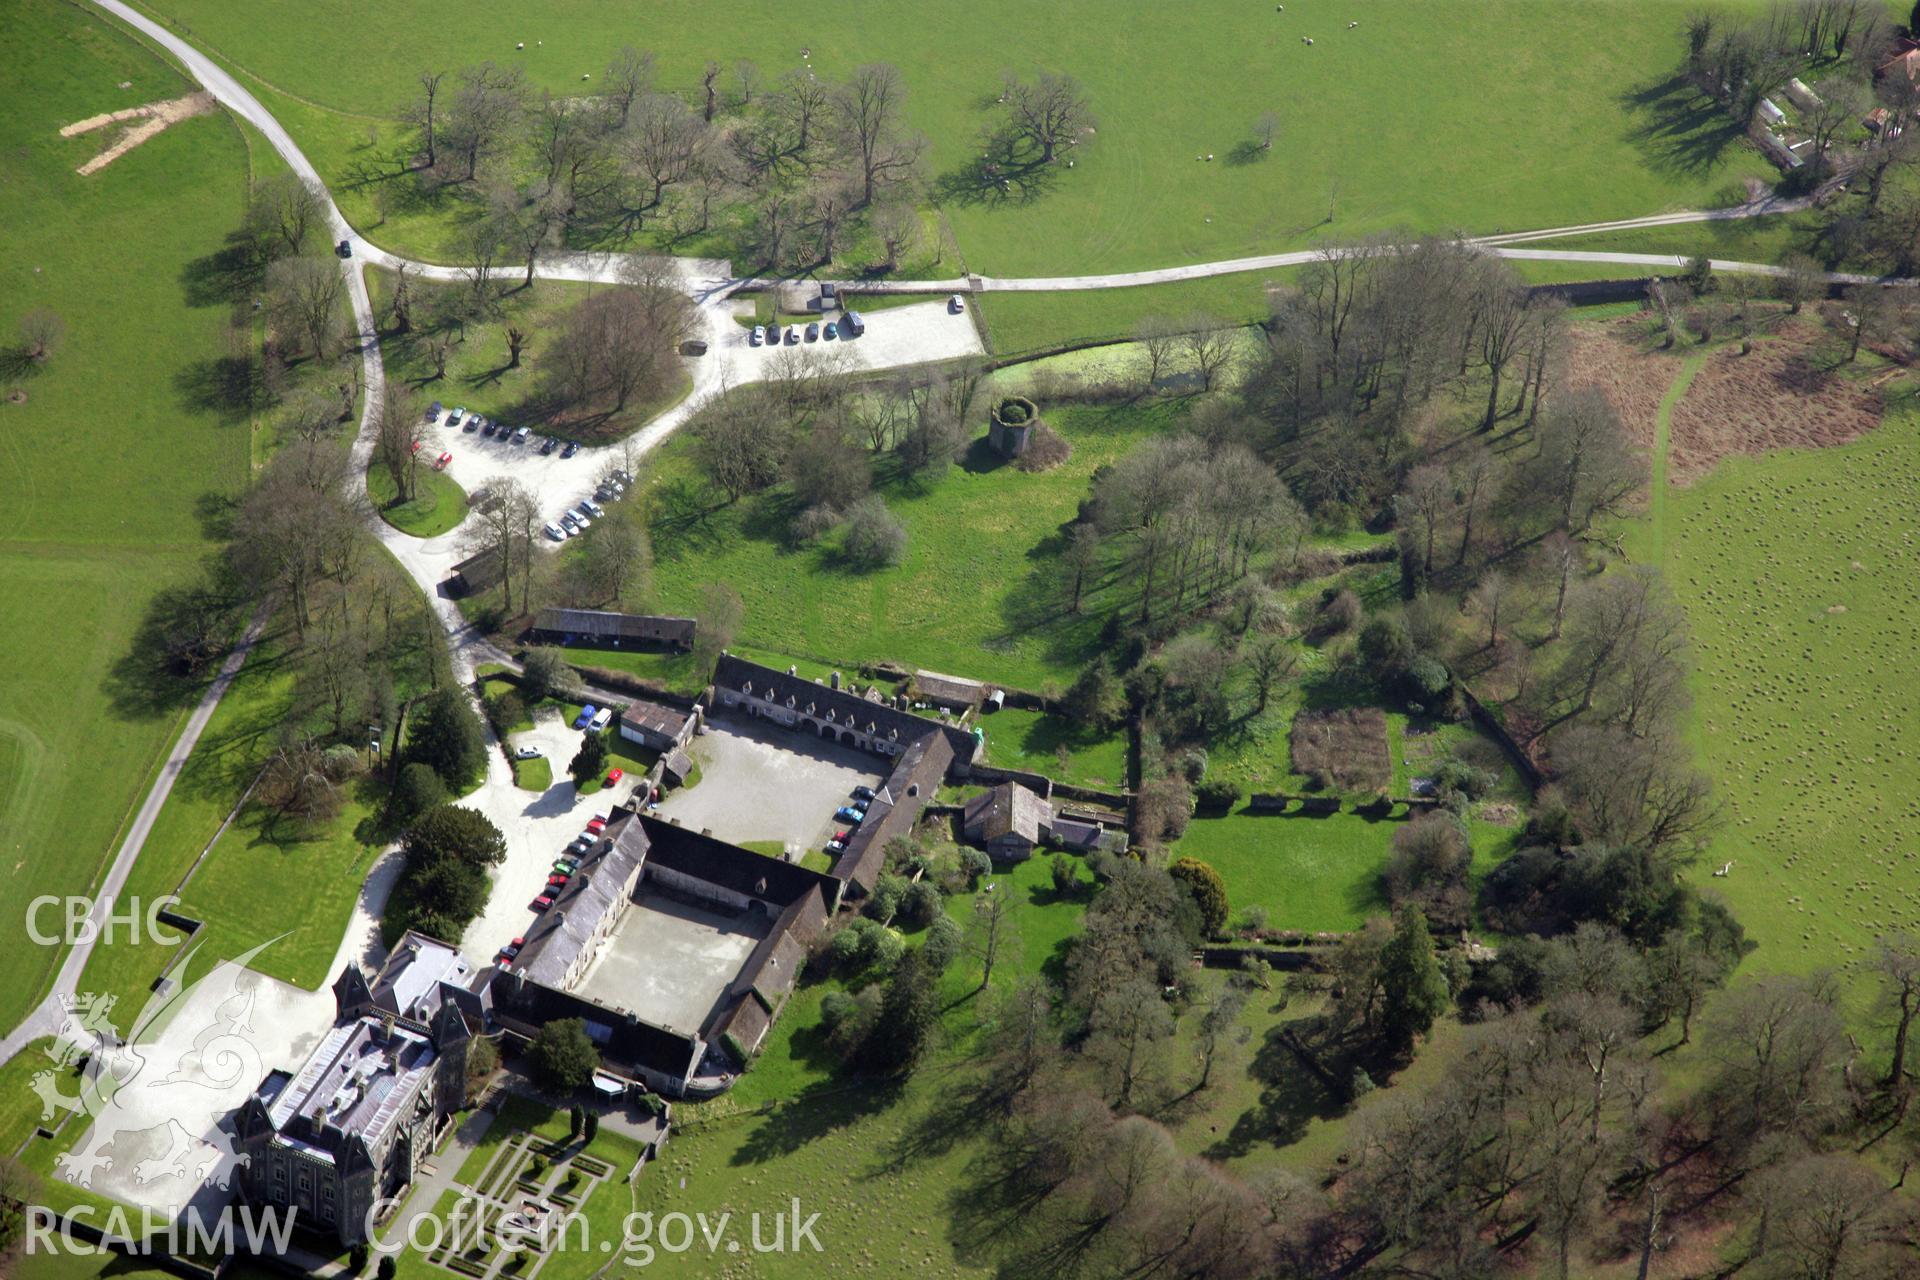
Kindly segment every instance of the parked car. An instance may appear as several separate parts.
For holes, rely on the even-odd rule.
[[[550,874],[547,879],[548,890],[556,890],[564,887],[571,877],[561,873],[556,872]]]
[[[780,345],[781,339],[781,328],[776,322],[765,327],[765,339],[768,346]]]
[[[828,853],[837,854],[843,852],[846,847],[846,841],[837,837],[826,844],[825,848]]]
[[[860,801],[871,801],[874,797],[875,793],[872,788],[864,785],[859,785],[852,789],[851,794],[854,799]]]
[[[583,832],[568,845],[568,852],[583,854],[592,848],[597,839],[591,832]]]
[[[610,473],[613,479],[624,485],[631,485],[633,482],[632,474],[623,469],[616,469]]]
[[[461,425],[463,419],[466,415],[466,409],[462,407],[455,407],[446,417],[446,423],[449,427]]]
[[[539,451],[543,456],[552,454],[556,446],[556,441],[551,437],[545,437],[542,441]]]
[[[564,542],[569,535],[561,526],[553,522],[547,522],[544,526],[544,532],[550,539],[556,542]]]
[[[479,425],[480,419],[476,416],[468,416],[465,420],[462,429],[464,433],[471,433],[476,431]]]
[[[437,422],[443,413],[443,409],[442,402],[437,401],[433,401],[427,412],[427,421],[432,422]]]
[[[948,309],[951,313],[958,314],[963,313],[965,309],[965,303],[963,297],[957,293],[950,296],[948,300]]]
[[[798,326],[789,326],[785,331],[785,341],[786,345],[797,345],[800,341],[800,330]]]
[[[515,958],[525,943],[524,936],[516,938],[501,948],[497,955],[497,959],[502,962],[510,961]]]
[[[864,820],[865,810],[850,806],[843,806],[836,811],[834,816],[836,820],[857,824]]]
[[[530,427],[522,426],[515,431],[513,435],[513,442],[517,445],[525,445],[531,436]]]
[[[766,336],[765,326],[759,325],[754,325],[749,335],[749,345],[757,347],[764,343]]]
[[[806,340],[810,342],[818,340],[820,331],[820,325],[816,322],[811,322],[806,326],[805,335]]]
[[[579,528],[584,531],[592,525],[592,514],[577,505],[566,514],[571,515]]]
[[[573,456],[578,452],[579,446],[577,442],[572,441],[568,441],[562,450],[562,458],[569,458]]]
[[[530,904],[530,909],[535,912],[542,912],[553,905],[553,896],[543,893],[534,898]]]
[[[434,469],[439,470],[444,470],[450,463],[453,456],[450,451],[440,453],[434,464]]]
[[[610,724],[613,713],[610,708],[601,708],[593,717],[590,723],[590,729],[595,732],[603,731]]]
[[[559,518],[559,523],[562,527],[566,536],[570,537],[579,532],[579,523],[571,513],[565,513]]]
[[[491,421],[483,417],[477,417],[480,424],[480,433],[486,437],[493,437],[495,430],[495,424]]]
[[[343,259],[351,258],[352,254],[351,240],[343,239],[337,243],[336,250],[337,256]]]
[[[607,819],[600,815],[595,815],[587,825],[587,829],[597,837],[603,832],[607,824]]]
[[[594,518],[602,518],[605,514],[605,509],[597,503],[591,499],[583,499],[578,505]]]
[[[865,321],[857,311],[847,310],[844,315],[842,322],[842,331],[845,336],[858,338],[865,332]]]
[[[828,322],[825,326],[823,332],[823,338],[827,340],[832,340],[837,338],[838,334],[838,325],[834,322]]]
[[[538,747],[520,747],[515,750],[515,758],[519,760],[531,760],[543,758],[545,753]]]
[[[704,340],[695,338],[686,340],[681,343],[679,349],[682,355],[693,357],[704,356],[708,350],[708,343]]]
[[[576,860],[569,858],[562,858],[556,860],[552,867],[552,872],[570,875],[577,869],[578,864]]]
[[[409,447],[409,452],[413,454],[419,453],[423,446],[423,442],[418,440],[414,440]]]
[[[573,722],[573,727],[577,729],[585,729],[592,721],[598,712],[598,708],[592,704],[585,704]]]
[[[616,767],[609,770],[605,779],[605,785],[609,787],[613,786],[619,783],[624,776],[624,771],[620,768]]]

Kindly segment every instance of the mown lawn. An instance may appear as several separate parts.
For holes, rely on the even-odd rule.
[[[418,538],[431,538],[447,532],[459,525],[468,513],[468,498],[460,485],[444,472],[422,464],[416,472],[414,497],[402,501],[389,471],[375,463],[367,472],[367,494],[382,520],[402,532]]]
[[[1011,707],[985,713],[979,722],[986,735],[986,761],[992,765],[1044,773],[1058,781],[1111,790],[1125,789],[1127,741],[1124,729],[1105,734],[1090,733],[1067,717]]]
[[[671,440],[658,454],[642,488],[656,556],[654,606],[665,613],[696,613],[704,585],[723,581],[739,592],[747,608],[739,639],[746,646],[838,665],[885,660],[1035,689],[1050,680],[1068,683],[1096,644],[1099,613],[1068,614],[1054,564],[1063,525],[1074,519],[1094,469],[1121,456],[1151,433],[1171,429],[1184,409],[1176,404],[1047,410],[1046,419],[1074,448],[1068,463],[1035,475],[985,460],[981,448],[926,487],[883,475],[880,490],[909,533],[903,563],[876,571],[857,571],[838,555],[836,534],[813,546],[793,546],[787,536],[794,505],[783,487],[725,506],[694,472],[686,440]]]
[[[206,522],[248,477],[251,418],[225,398],[221,371],[250,358],[248,330],[229,331],[229,309],[204,286],[206,267],[245,208],[248,174],[246,142],[223,114],[185,120],[87,178],[73,170],[103,147],[104,134],[60,139],[59,127],[88,116],[188,92],[188,82],[93,11],[48,0],[20,0],[6,9],[10,60],[0,104],[0,183],[7,211],[0,224],[0,612],[0,839],[0,926],[19,939],[26,906],[36,896],[87,893],[110,860],[121,832],[200,688],[157,678],[135,638],[155,593],[186,578],[213,544]],[[0,989],[0,1027],[11,1027],[38,999],[62,955],[58,948],[22,947]],[[14,356],[15,324],[27,311],[45,308],[64,319],[66,340],[43,366]]]
[[[1425,231],[1544,227],[1736,201],[1740,178],[1767,172],[1760,158],[1670,82],[1682,53],[1681,15],[1669,1],[1494,0],[1466,7],[1379,0],[1348,31],[1349,8],[1324,0],[1299,0],[1285,9],[1220,0],[1130,9],[1122,22],[1100,0],[1067,0],[1041,7],[1010,0],[915,12],[911,22],[876,21],[870,6],[845,0],[719,16],[689,0],[589,5],[583,0],[545,0],[478,16],[451,0],[434,0],[370,14],[348,0],[331,0],[266,18],[243,0],[159,0],[151,6],[213,52],[291,95],[269,103],[339,189],[348,215],[385,243],[447,253],[477,199],[387,200],[385,226],[375,197],[403,149],[404,131],[392,118],[420,71],[494,62],[523,69],[532,85],[568,95],[590,89],[622,42],[656,50],[662,87],[693,92],[704,60],[754,59],[768,80],[801,62],[828,78],[869,60],[898,64],[909,90],[908,119],[932,140],[926,167],[964,261],[942,266],[1005,275],[1117,270],[1236,256],[1402,225]],[[1022,190],[981,189],[963,178],[1006,69],[1060,68],[1083,81],[1097,119],[1097,134]],[[1253,121],[1267,109],[1281,121],[1270,153],[1251,148]],[[1419,122],[1407,127],[1409,94]]]

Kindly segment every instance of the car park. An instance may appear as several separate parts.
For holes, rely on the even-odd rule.
[[[531,436],[530,428],[523,426],[514,431],[512,439],[516,445],[525,445]]]
[[[866,810],[850,806],[843,806],[836,811],[834,816],[836,820],[857,824],[864,820]]]
[[[750,332],[748,340],[750,346],[759,346],[764,343],[766,336],[765,326],[755,325]]]
[[[530,909],[536,913],[542,912],[553,905],[553,896],[543,893],[534,898],[530,905]]]
[[[556,441],[550,437],[544,437],[539,449],[540,454],[544,456],[552,454],[556,446]]]
[[[544,753],[539,747],[521,747],[516,749],[514,754],[516,759],[523,760],[539,759],[544,757]]]
[[[619,783],[624,776],[624,771],[620,768],[616,767],[609,770],[605,779],[605,785],[610,787]]]
[[[950,296],[948,300],[948,309],[951,313],[959,314],[965,311],[965,303],[963,297],[957,293]]]
[[[562,458],[570,458],[578,452],[579,446],[577,442],[572,441],[568,441],[562,450]]]
[[[585,730],[599,711],[594,704],[585,704],[573,722],[573,728]]]
[[[823,338],[826,340],[832,340],[837,338],[838,334],[838,325],[834,322],[828,322],[825,326],[823,332]]]
[[[875,793],[873,788],[863,785],[852,788],[851,795],[855,800],[863,802],[873,800]]]
[[[820,329],[818,322],[811,322],[806,326],[805,337],[809,342],[818,340]]]
[[[564,542],[569,535],[561,526],[553,522],[547,522],[544,526],[544,532],[550,539],[556,542]]]

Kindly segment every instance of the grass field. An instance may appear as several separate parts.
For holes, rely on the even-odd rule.
[[[719,508],[691,467],[686,441],[676,438],[659,451],[644,489],[656,558],[654,606],[667,613],[693,613],[705,583],[724,581],[740,593],[747,609],[740,637],[745,645],[842,665],[887,659],[963,676],[990,677],[1027,688],[1071,679],[1095,640],[1096,616],[1065,614],[1050,565],[1060,526],[1074,517],[1093,470],[1178,419],[1180,406],[1045,409],[1048,421],[1073,447],[1072,459],[1051,471],[1033,475],[979,458],[980,450],[924,489],[896,479],[878,487],[909,533],[903,564],[872,572],[854,572],[838,557],[831,536],[820,545],[795,548],[786,539],[791,502],[781,488]]]
[[[910,89],[909,119],[932,139],[927,168],[968,270],[1010,275],[1115,270],[1240,255],[1392,226],[1480,231],[1551,226],[1731,201],[1743,176],[1767,172],[1756,154],[1732,143],[1729,130],[1670,87],[1681,52],[1681,10],[1669,0],[1625,0],[1600,7],[1571,0],[1495,0],[1461,9],[1405,0],[1380,0],[1348,31],[1349,9],[1330,0],[1298,0],[1285,11],[1218,0],[1130,11],[1123,23],[1099,0],[1068,0],[1045,6],[995,0],[893,21],[852,0],[830,0],[793,11],[746,9],[730,22],[687,0],[640,5],[544,0],[480,16],[448,0],[371,13],[344,0],[264,16],[245,0],[149,0],[148,7],[209,51],[287,93],[269,104],[341,190],[348,215],[367,227],[381,220],[372,195],[401,134],[393,118],[420,70],[464,67],[487,59],[523,68],[533,86],[577,94],[625,41],[654,49],[663,86],[695,89],[703,60],[754,59],[769,80],[801,61],[827,77],[875,59],[898,64]],[[1075,168],[1053,167],[1027,197],[982,194],[958,180],[1007,68],[1068,70],[1085,83],[1099,126],[1091,145],[1074,150]],[[394,209],[375,237],[398,246],[440,248],[453,211]],[[1254,118],[1271,108],[1281,121],[1271,153],[1249,146]]]
[[[1920,761],[1920,697],[1907,673],[1920,614],[1913,573],[1915,540],[1920,540],[1920,415],[1909,400],[1874,435],[1847,447],[1737,459],[1667,499],[1666,573],[1692,624],[1696,737],[1726,812],[1696,874],[1724,894],[1761,949],[1748,964],[1791,969],[1857,965],[1870,955],[1875,938],[1897,929],[1920,930],[1920,810],[1914,805],[1916,761]],[[1730,876],[1708,881],[1704,867],[1734,862]]]
[[[88,891],[109,860],[120,832],[198,690],[157,688],[131,653],[145,607],[159,589],[184,578],[213,545],[202,520],[246,482],[250,421],[218,407],[214,383],[226,361],[248,355],[249,330],[231,329],[225,305],[203,304],[194,282],[245,206],[247,144],[224,115],[185,120],[88,178],[73,171],[101,147],[101,135],[58,138],[59,127],[88,115],[185,93],[186,82],[103,19],[55,0],[17,0],[6,8],[10,39],[18,43],[0,100],[0,182],[8,211],[0,221],[0,344],[12,348],[16,320],[29,309],[50,308],[66,321],[66,342],[43,367],[25,365],[8,350],[0,394],[19,388],[25,403],[0,403],[0,662],[8,673],[0,695],[0,925],[16,940],[30,899]],[[60,956],[54,948],[20,948],[0,993],[0,1027],[11,1027],[39,996]]]
[[[1045,773],[1058,781],[1112,790],[1125,788],[1127,743],[1123,730],[1103,735],[1089,733],[1065,717],[1005,706],[1000,710],[987,712],[978,723],[986,732],[986,761],[993,765]]]
[[[367,479],[368,495],[381,519],[400,531],[421,538],[431,538],[457,527],[467,514],[468,502],[466,492],[447,474],[422,465],[417,471],[414,498],[401,502],[390,473],[377,463],[368,468]]]

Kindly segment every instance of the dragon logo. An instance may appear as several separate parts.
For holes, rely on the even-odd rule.
[[[237,1150],[226,1117],[237,1091],[249,1090],[262,1079],[262,1059],[251,1037],[257,977],[246,966],[271,940],[230,961],[217,963],[189,984],[148,1001],[127,1036],[118,1035],[112,1020],[116,998],[92,993],[62,998],[63,1024],[48,1055],[54,1064],[35,1073],[30,1086],[40,1099],[43,1124],[64,1113],[89,1127],[83,1141],[56,1159],[56,1170],[63,1179],[83,1188],[110,1174],[117,1182],[127,1171],[143,1197],[184,1205],[204,1188],[230,1189],[236,1170],[249,1159]],[[63,1083],[77,1077],[78,1093],[65,1092]],[[181,972],[189,971],[195,952],[182,960]]]

